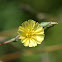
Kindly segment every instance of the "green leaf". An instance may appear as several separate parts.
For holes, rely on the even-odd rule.
[[[59,23],[55,22],[43,22],[39,24],[41,25],[39,26],[43,26],[45,30],[47,27],[50,27]]]

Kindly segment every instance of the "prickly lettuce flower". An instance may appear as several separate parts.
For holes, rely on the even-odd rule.
[[[21,26],[19,26],[18,33],[19,39],[21,39],[21,42],[24,43],[24,46],[34,47],[38,45],[36,44],[41,44],[41,43],[44,39],[44,30],[42,26],[41,27],[39,23],[34,21],[35,20],[29,20],[24,22],[23,22]]]

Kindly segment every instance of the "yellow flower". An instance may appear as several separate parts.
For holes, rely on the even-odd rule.
[[[36,44],[41,44],[41,43],[44,39],[44,30],[42,26],[41,27],[39,23],[34,21],[35,20],[29,20],[24,22],[23,21],[22,26],[19,27],[18,32],[19,39],[21,39],[21,42],[24,43],[24,46],[34,47],[38,45]]]

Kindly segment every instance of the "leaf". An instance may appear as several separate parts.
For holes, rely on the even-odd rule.
[[[43,26],[45,30],[47,27],[50,27],[59,23],[55,22],[43,22],[39,24],[41,25],[39,26]]]

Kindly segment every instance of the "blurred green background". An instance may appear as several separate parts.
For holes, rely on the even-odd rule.
[[[16,42],[11,42],[11,43],[0,46],[0,62],[62,62],[62,27],[61,29],[62,25],[62,1],[60,0],[0,0],[0,42],[2,42],[12,38],[16,36],[17,35],[17,31],[18,27],[22,24],[21,23],[27,20],[32,19],[40,23],[41,22],[50,21],[54,21],[59,23],[59,24],[47,29],[46,31],[45,29],[45,39],[42,43],[42,44],[37,46],[37,47],[32,48],[26,47],[23,46],[20,41]]]

